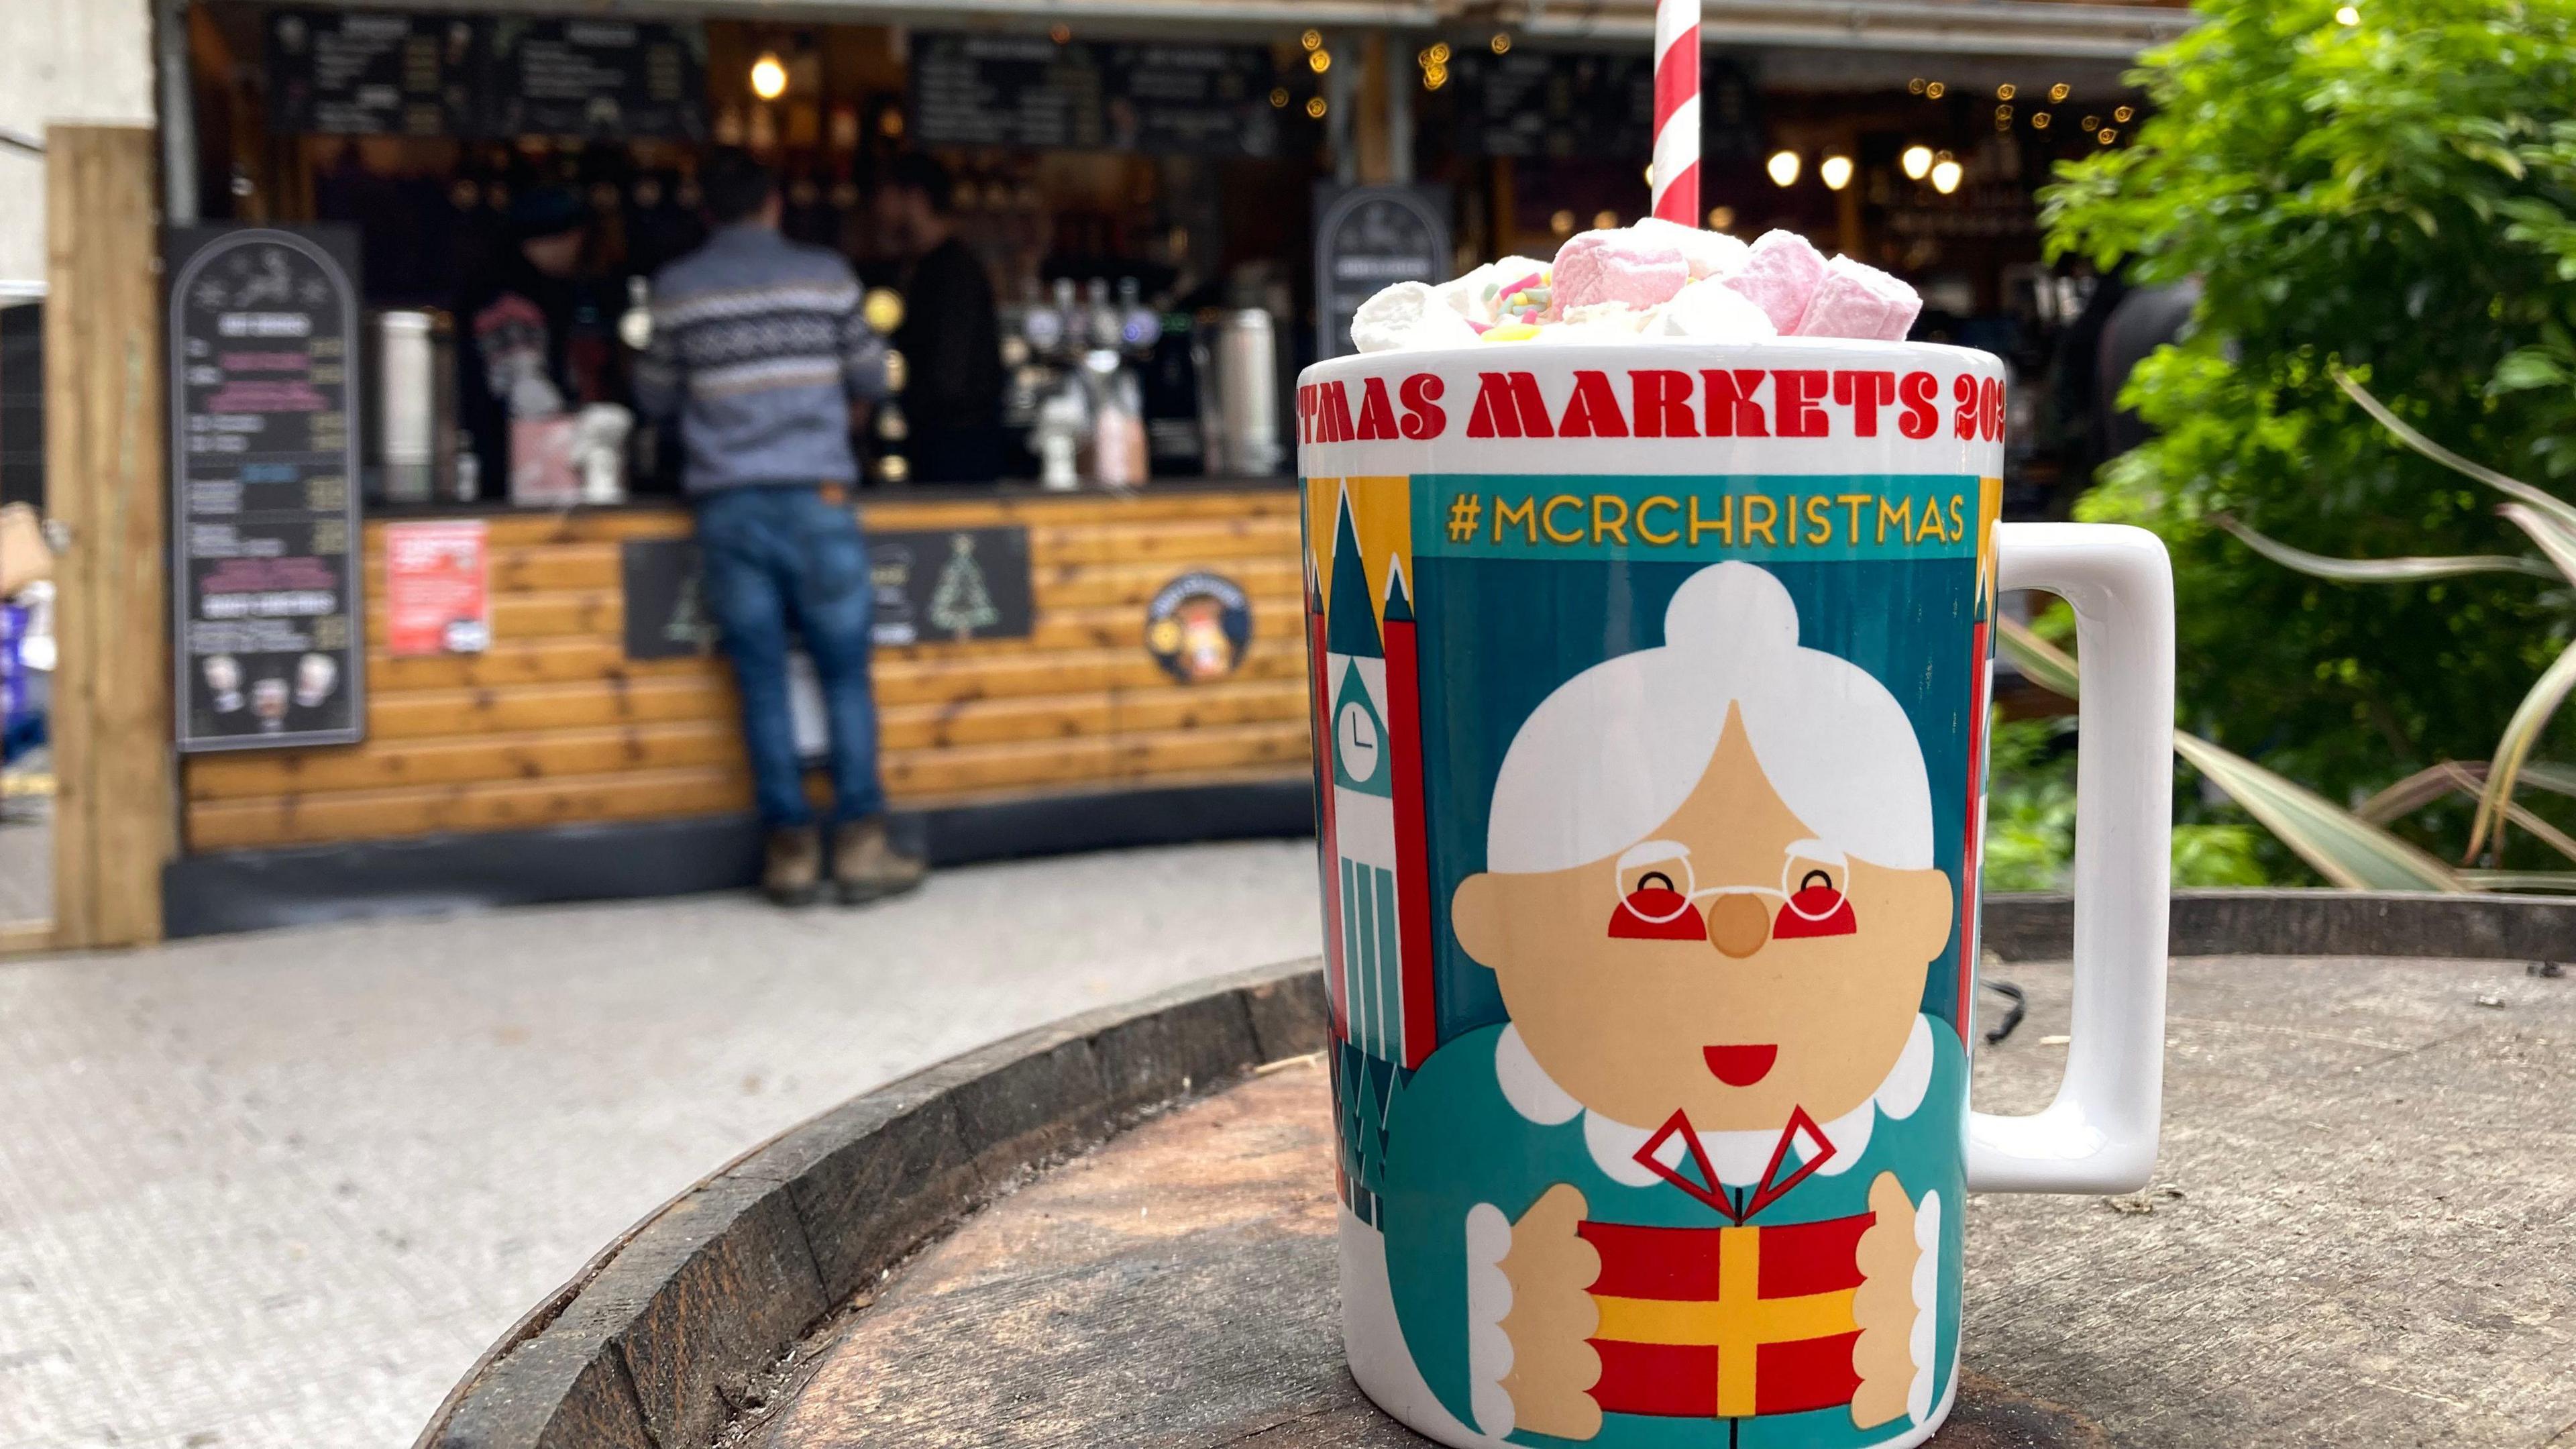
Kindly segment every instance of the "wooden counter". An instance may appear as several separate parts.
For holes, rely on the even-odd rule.
[[[1273,486],[1234,490],[869,503],[862,512],[871,531],[1015,525],[1028,528],[1033,612],[1030,637],[880,649],[875,666],[886,786],[897,808],[928,808],[1046,794],[1304,777],[1309,757],[1296,490]],[[491,649],[482,655],[393,658],[383,650],[383,524],[367,526],[368,739],[357,746],[194,756],[183,763],[185,849],[204,852],[746,813],[752,799],[730,678],[720,659],[629,660],[624,652],[620,549],[626,539],[686,536],[691,520],[681,509],[640,508],[564,515],[490,515]],[[1166,582],[1198,568],[1230,577],[1250,595],[1253,639],[1233,673],[1215,682],[1180,684],[1146,651],[1146,604]]]

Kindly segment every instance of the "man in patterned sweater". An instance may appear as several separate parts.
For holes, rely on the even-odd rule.
[[[851,436],[868,405],[888,392],[887,349],[862,318],[860,287],[840,255],[783,239],[776,176],[741,151],[726,150],[712,157],[702,185],[716,231],[702,248],[666,267],[653,282],[652,339],[635,372],[635,398],[645,415],[679,426],[685,454],[684,485],[695,510],[707,604],[737,678],[759,812],[768,833],[762,889],[779,904],[807,905],[824,893],[824,841],[805,791],[789,706],[788,631],[799,630],[818,674],[828,721],[832,786],[830,883],[841,902],[856,904],[909,889],[923,879],[925,864],[888,840],[877,754],[877,720],[869,676],[871,592],[867,552],[848,493],[858,474]]]

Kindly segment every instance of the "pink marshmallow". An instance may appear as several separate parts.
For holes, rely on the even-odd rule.
[[[1894,341],[1903,340],[1920,311],[1920,298],[1910,286],[1885,272],[1845,256],[1835,256],[1822,282],[1817,286],[1795,330],[1795,335]]]
[[[1550,276],[1554,310],[1559,316],[1569,309],[1614,302],[1642,310],[1671,299],[1690,278],[1689,264],[1680,250],[1672,245],[1643,238],[1625,229],[1585,231],[1569,239],[1557,253]]]
[[[1722,282],[1762,309],[1782,335],[1795,334],[1811,299],[1826,276],[1828,265],[1824,256],[1803,237],[1783,230],[1772,230],[1754,241],[1740,271]]]

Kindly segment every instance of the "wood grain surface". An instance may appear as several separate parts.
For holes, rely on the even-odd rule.
[[[45,171],[49,303],[44,317],[45,462],[52,518],[69,532],[70,546],[57,564],[59,658],[51,704],[55,776],[55,948],[149,944],[162,936],[160,869],[174,849],[165,399],[155,133],[148,128],[60,126],[48,129]]]
[[[1226,777],[1303,775],[1309,762],[1297,493],[1271,488],[1113,498],[950,500],[869,504],[864,522],[882,531],[1017,523],[1030,531],[1033,613],[1029,638],[881,649],[875,662],[884,782],[899,807]],[[491,648],[479,655],[394,658],[384,651],[382,525],[367,529],[368,739],[356,746],[195,757],[182,766],[187,844],[200,851],[745,812],[751,796],[730,678],[718,659],[627,660],[619,554],[625,540],[685,535],[685,510],[647,510],[490,518]],[[1253,637],[1233,675],[1210,684],[1178,684],[1145,649],[1146,603],[1178,574],[1200,567],[1232,577],[1251,596]]]

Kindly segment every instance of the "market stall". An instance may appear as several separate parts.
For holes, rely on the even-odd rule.
[[[912,265],[880,203],[903,158],[934,156],[953,180],[953,233],[991,285],[1000,391],[990,467],[961,483],[923,484],[930,406],[917,381],[865,418],[858,509],[873,540],[886,781],[899,810],[940,859],[1302,828],[1309,822],[1297,522],[1285,388],[1303,363],[1347,347],[1348,310],[1376,286],[1558,241],[1642,211],[1648,5],[1531,8],[1507,22],[1371,6],[1211,7],[1133,0],[1080,21],[822,1],[804,8],[656,0],[604,13],[534,3],[297,5],[191,0],[160,12],[163,331],[170,437],[167,589],[117,595],[171,620],[161,697],[126,712],[177,743],[171,804],[121,825],[176,844],[160,889],[118,885],[116,922],[71,934],[100,942],[406,907],[703,889],[748,878],[753,832],[727,677],[708,649],[674,441],[626,410],[657,269],[705,235],[698,175],[715,146],[745,146],[779,171],[791,236],[841,252],[870,290],[869,317],[910,349],[938,324],[899,305]],[[2088,279],[2039,266],[2031,194],[2053,156],[2116,142],[2122,60],[2187,22],[2161,6],[1981,6],[1977,24],[1925,2],[1818,28],[1790,7],[1738,7],[1707,24],[1704,203],[1739,234],[1785,225],[1913,276],[1932,303],[1926,324],[2044,373],[2081,320]],[[517,245],[529,196],[567,197],[581,236],[562,288],[564,409],[550,466],[533,469],[475,413],[476,279]],[[2024,510],[2048,507],[2064,469],[2042,419],[2016,419],[2009,481]],[[62,513],[124,519],[101,498],[66,498]],[[76,389],[115,382],[72,350]],[[115,870],[66,867],[75,897]]]

